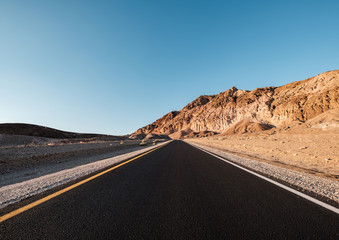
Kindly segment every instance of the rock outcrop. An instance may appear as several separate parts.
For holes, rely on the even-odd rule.
[[[167,114],[153,123],[137,130],[134,134],[147,134],[151,133],[171,135],[176,137],[184,135],[193,134],[190,132],[206,132],[223,133],[239,122],[244,120],[251,123],[259,123],[257,124],[250,124],[252,129],[268,129],[267,126],[282,126],[290,124],[294,122],[304,122],[315,117],[320,114],[329,110],[339,108],[339,70],[322,73],[315,77],[300,81],[295,82],[279,87],[272,87],[260,88],[250,91],[240,90],[234,87],[217,95],[208,96],[204,95],[199,97],[179,111],[174,111]]]

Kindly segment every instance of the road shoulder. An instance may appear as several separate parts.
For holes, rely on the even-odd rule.
[[[0,208],[3,208],[9,205],[41,193],[56,187],[62,185],[80,178],[100,170],[134,157],[141,154],[167,143],[167,142],[160,143],[154,146],[146,147],[142,149],[117,156],[86,164],[74,167],[50,174],[35,178],[25,181],[17,183],[4,186],[0,188]]]
[[[185,142],[195,147],[200,148],[230,161],[247,169],[249,169],[264,176],[274,180],[313,197],[319,200],[338,208],[339,206],[339,182],[328,179],[318,177],[284,168],[267,163],[257,161],[232,154],[225,152],[221,150],[184,140]]]

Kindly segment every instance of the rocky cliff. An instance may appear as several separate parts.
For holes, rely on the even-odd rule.
[[[296,122],[304,122],[328,110],[332,109],[339,108],[339,70],[322,73],[323,74],[301,81],[294,82],[280,87],[272,87],[260,88],[250,91],[240,90],[234,87],[217,95],[207,96],[201,96],[187,105],[182,110],[171,112],[162,117],[151,124],[137,130],[134,134],[146,134],[150,133],[170,135],[181,131],[188,132],[209,132],[222,133],[241,121],[253,122],[277,127],[282,126]]]

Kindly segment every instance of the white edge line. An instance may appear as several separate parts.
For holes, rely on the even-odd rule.
[[[289,187],[259,174],[238,165],[221,157],[206,150],[196,146],[189,144],[192,146],[213,156],[228,163],[245,171],[254,175],[271,183],[275,185],[293,193],[303,198],[312,202],[325,208],[338,214],[339,214],[339,209],[335,207],[323,202],[309,196],[296,190]]]

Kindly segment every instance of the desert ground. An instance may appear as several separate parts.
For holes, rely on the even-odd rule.
[[[265,161],[269,163],[304,172],[334,179],[339,179],[339,133],[302,134],[300,133],[270,134],[267,133],[263,134],[247,134],[232,136],[217,136],[205,138],[188,139],[190,141],[202,144],[242,156],[253,158],[259,161]]]
[[[144,147],[152,146],[155,140],[151,139],[146,140],[142,146],[140,144],[142,140],[129,139],[109,141],[100,139],[90,139],[86,138],[80,139],[61,139],[32,136],[16,135],[0,134],[0,187],[6,185],[24,181],[60,171],[114,157],[143,149]],[[157,139],[157,143],[163,140]]]

